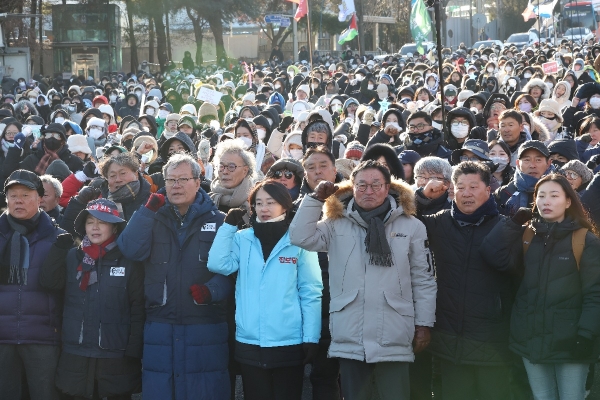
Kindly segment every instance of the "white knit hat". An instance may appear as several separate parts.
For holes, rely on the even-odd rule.
[[[187,112],[194,116],[197,116],[197,111],[194,105],[189,103],[182,106],[179,113],[180,115],[184,115],[184,112]]]
[[[563,119],[561,111],[558,102],[552,99],[543,99],[539,105],[538,109],[534,113],[535,116],[540,116],[542,112],[551,112],[555,115],[557,120],[562,123]]]
[[[106,122],[102,119],[96,117],[92,117],[87,123],[86,127],[88,128],[92,126],[100,127],[100,128],[104,129],[106,126]]]
[[[304,85],[299,85],[296,90],[296,94],[298,91],[302,91],[305,92],[308,97],[310,94],[310,90],[308,85],[306,84],[302,84]]]
[[[87,154],[91,154],[92,152],[88,144],[87,139],[84,135],[75,134],[68,137],[67,142],[68,149],[72,152],[70,153],[81,152]]]
[[[99,111],[103,114],[107,114],[113,117],[114,119],[114,111],[111,105],[103,104],[98,107]]]
[[[248,91],[242,98],[242,102],[247,101],[249,101],[253,103],[255,102],[255,93],[252,91]]]

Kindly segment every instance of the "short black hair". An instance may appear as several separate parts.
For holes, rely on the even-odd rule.
[[[459,176],[463,175],[474,174],[478,174],[480,178],[485,184],[486,186],[490,186],[491,178],[491,172],[489,168],[486,164],[479,162],[468,161],[464,161],[455,166],[452,175],[452,181],[455,185]]]
[[[522,114],[514,109],[506,109],[499,115],[498,119],[499,121],[507,118],[511,118],[516,120],[519,124],[523,124],[523,118]]]
[[[418,111],[409,115],[407,119],[407,126],[413,119],[422,118],[430,125],[432,124],[432,119],[430,115],[424,111]]]
[[[309,147],[306,151],[303,158],[302,162],[303,166],[306,161],[311,155],[316,154],[323,154],[327,156],[335,166],[335,158],[331,151],[330,152],[329,148],[324,145],[318,145],[320,146],[313,147]]]
[[[386,185],[391,183],[391,174],[389,170],[384,165],[379,162],[375,160],[367,160],[362,162],[352,171],[351,176],[351,180],[353,183],[358,173],[368,169],[374,169],[378,170],[383,174]]]
[[[288,212],[293,209],[293,201],[287,188],[283,184],[272,179],[267,179],[256,184],[249,194],[248,201],[250,205],[252,214],[256,216],[255,201],[257,193],[260,189],[264,189],[270,196]]]

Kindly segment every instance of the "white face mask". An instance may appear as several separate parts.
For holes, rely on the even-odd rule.
[[[168,117],[169,111],[167,110],[159,110],[158,115],[159,118],[162,119],[166,119],[167,115]]]
[[[30,98],[29,97],[29,101],[33,103],[36,103],[37,99],[34,97]]]
[[[151,150],[141,156],[141,161],[146,164],[151,160],[154,154],[154,150]]]
[[[366,87],[368,87],[368,90],[373,90],[374,85],[372,84],[370,84]]]
[[[511,66],[507,66],[504,68],[506,72],[510,72],[512,71],[512,67]]]
[[[320,86],[317,84],[312,84],[312,88],[315,89],[316,89]]]
[[[459,139],[466,138],[464,137],[468,136],[469,131],[469,127],[470,126],[466,125],[467,126],[460,124],[457,126],[451,125],[451,132],[453,136]]]
[[[494,72],[494,68],[487,68],[487,72],[489,73],[493,73]]]
[[[508,164],[508,159],[505,157],[490,157],[491,161],[495,164],[498,164],[498,169],[497,167],[496,172],[500,172],[504,170]]]
[[[150,107],[146,108],[146,115],[150,115],[153,116],[155,112],[155,109],[153,107]]]
[[[290,151],[289,149],[290,156],[296,160],[301,160],[303,157],[303,151],[300,149],[291,149]]]
[[[55,123],[59,123],[60,124],[64,123],[65,119],[64,117],[56,117],[54,120]]]
[[[22,88],[24,88],[26,86],[25,82],[19,82],[19,86]]]
[[[600,108],[600,98],[598,97],[594,97],[589,100],[589,102],[591,107],[595,109],[596,109]]]
[[[266,134],[266,130],[264,129],[257,129],[257,134],[260,141],[261,139],[261,141],[265,138]]]
[[[96,139],[100,138],[103,134],[103,130],[97,127],[90,127],[88,131],[88,134],[90,138]]]
[[[115,102],[117,98],[117,96],[115,95],[110,95],[109,97],[111,102]]]
[[[432,121],[432,127],[437,129],[440,130],[442,129],[442,124],[438,123],[439,122]]]
[[[523,73],[525,74],[523,75],[525,79],[527,79],[531,78],[532,74],[528,72],[525,72],[527,73]]]
[[[244,149],[247,150],[252,144],[252,139],[245,137],[239,137],[239,139],[241,139],[244,144]]]
[[[402,129],[397,122],[393,121],[395,122],[386,122],[386,125],[384,126],[394,128],[400,132],[402,131]]]
[[[362,81],[364,78],[364,76],[360,74],[356,74],[358,75],[355,75],[355,79],[358,81]]]

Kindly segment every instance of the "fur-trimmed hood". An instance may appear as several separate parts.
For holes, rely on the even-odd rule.
[[[353,196],[353,185],[351,181],[347,180],[338,184],[338,190],[326,200],[324,207],[324,219],[338,219],[343,217],[348,203]],[[416,216],[416,205],[414,192],[406,182],[398,180],[392,180],[389,193],[393,198],[396,203],[396,210],[400,210],[401,214]]]
[[[531,88],[536,86],[542,89],[542,92],[541,99],[545,99],[549,98],[551,94],[550,92],[551,92],[547,85],[546,85],[544,81],[538,78],[531,78],[525,86],[522,91],[528,94],[531,89]]]

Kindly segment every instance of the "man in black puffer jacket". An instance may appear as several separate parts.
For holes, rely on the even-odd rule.
[[[509,275],[494,270],[483,260],[478,250],[483,240],[500,219],[494,199],[490,194],[491,173],[487,167],[480,163],[467,161],[459,164],[453,174],[456,196],[449,210],[445,210],[433,215],[419,215],[427,229],[430,247],[436,263],[438,289],[436,311],[436,322],[428,350],[435,356],[441,358],[442,391],[444,400],[472,399],[503,400],[510,398],[509,381],[510,367],[513,357],[508,348],[510,314],[512,303],[513,278]],[[422,191],[425,196],[432,199],[445,193],[446,187],[442,181],[430,181]]]

